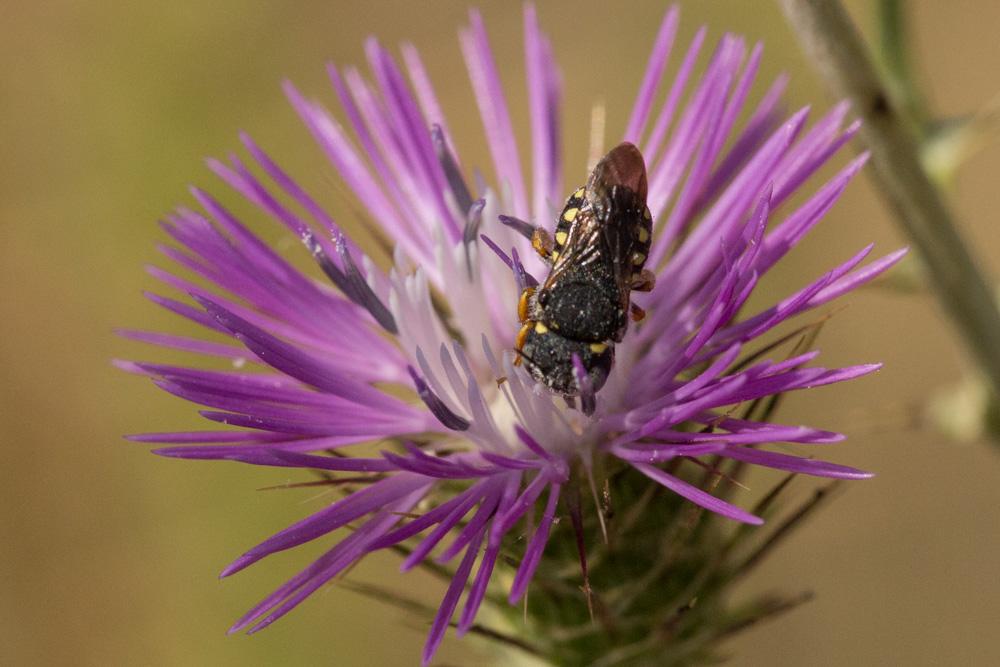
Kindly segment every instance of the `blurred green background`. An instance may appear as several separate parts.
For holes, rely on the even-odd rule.
[[[407,38],[420,48],[467,161],[489,166],[455,34],[465,19],[465,2],[293,3],[250,1],[137,3],[12,1],[0,13],[0,152],[0,276],[4,295],[0,331],[0,462],[0,663],[36,665],[416,664],[429,619],[414,618],[334,586],[270,629],[251,638],[224,635],[229,623],[308,560],[310,548],[280,554],[222,584],[215,574],[243,550],[324,501],[310,491],[257,491],[295,478],[275,470],[159,459],[120,437],[124,433],[198,426],[193,408],[110,366],[111,358],[165,358],[111,334],[118,325],[186,333],[192,329],[143,300],[139,291],[155,287],[141,267],[160,262],[154,246],[166,239],[154,222],[177,203],[189,203],[185,185],[192,182],[223,192],[201,161],[237,147],[237,130],[248,130],[313,191],[331,191],[331,173],[278,90],[283,77],[332,103],[322,64],[363,62],[362,39],[372,32],[392,46]],[[960,376],[964,353],[931,298],[872,288],[850,296],[819,339],[826,365],[882,360],[887,367],[873,378],[792,397],[780,419],[847,431],[852,439],[828,451],[835,459],[877,472],[876,479],[851,486],[743,585],[743,592],[812,589],[817,600],[776,622],[755,628],[725,646],[737,664],[1000,664],[1000,644],[993,640],[1000,618],[1000,459],[995,448],[949,443],[919,419],[925,399]],[[545,2],[538,10],[566,76],[567,183],[582,179],[591,103],[607,101],[609,136],[620,134],[665,2]],[[998,92],[1000,4],[982,1],[912,3],[918,64],[935,107],[946,115],[975,111]],[[871,240],[884,253],[904,243],[867,180],[861,177],[809,240],[765,281],[763,300],[787,292]],[[819,111],[831,103],[773,4],[729,1],[683,4],[682,39],[707,21],[714,39],[727,29],[766,41],[762,80],[790,71],[790,107],[813,101]],[[952,194],[972,244],[997,275],[1000,149],[979,153],[962,169]],[[481,1],[521,137],[527,137],[519,5]],[[403,586],[432,604],[444,593],[437,582],[397,574],[394,557],[368,559],[350,576]],[[449,636],[439,657],[441,664],[491,664],[481,646]],[[860,0],[849,4],[856,20],[870,27],[872,7]],[[267,238],[282,241],[276,225],[257,219]]]

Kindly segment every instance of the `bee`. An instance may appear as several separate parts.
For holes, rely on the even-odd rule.
[[[518,305],[518,317],[522,325],[515,342],[519,363],[523,362],[531,376],[569,399],[581,393],[572,358],[576,355],[587,374],[593,392],[604,386],[613,365],[615,344],[622,341],[630,320],[641,321],[645,313],[630,301],[632,290],[649,291],[654,287],[654,275],[644,267],[651,245],[652,219],[646,201],[648,186],[644,158],[632,143],[620,143],[598,162],[585,185],[570,195],[558,219],[554,235],[538,227],[531,232],[532,247],[552,269],[543,284],[522,290]]]

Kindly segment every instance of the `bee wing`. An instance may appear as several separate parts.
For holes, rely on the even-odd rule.
[[[628,310],[632,271],[633,230],[644,210],[648,187],[645,164],[639,149],[625,141],[614,148],[598,162],[585,185],[584,204],[567,231],[567,238],[544,286],[546,290],[556,285],[568,267],[577,267],[598,261],[606,262],[610,265],[623,310]]]
[[[632,249],[633,243],[631,235],[625,236],[621,228],[616,226],[604,225],[601,229],[602,244],[605,248],[607,260],[610,265],[621,308],[625,312],[629,310],[633,268],[632,261]]]
[[[597,165],[591,175],[586,188],[586,195],[591,208],[598,212],[602,251],[609,262],[623,310],[628,311],[633,270],[632,253],[634,249],[634,229],[640,224],[645,208],[648,189],[647,176],[644,160],[639,150],[632,144],[624,142],[612,149]]]
[[[589,197],[608,197],[612,188],[616,186],[626,188],[634,193],[645,205],[648,189],[647,174],[644,160],[638,148],[631,143],[623,142],[614,148],[598,162],[590,176],[586,187]]]
[[[560,249],[560,253],[554,264],[550,273],[544,284],[542,289],[550,289],[556,285],[569,267],[579,267],[598,259],[601,251],[600,242],[600,227],[592,209],[586,207],[581,209],[576,218],[571,224],[567,232],[567,239]]]

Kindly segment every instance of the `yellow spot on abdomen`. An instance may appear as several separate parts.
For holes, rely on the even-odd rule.
[[[519,351],[523,348],[524,344],[531,329],[531,324],[527,323],[522,326],[517,335],[515,341],[515,349]]]
[[[640,243],[645,243],[649,240],[650,236],[649,231],[644,227],[639,227],[638,235],[638,239]]]
[[[577,216],[579,212],[579,208],[571,208],[567,210],[563,215],[563,219],[568,222],[573,222]]]
[[[643,264],[646,258],[646,255],[642,253],[634,253],[632,260],[634,265],[639,265]]]
[[[534,329],[537,334],[544,334],[548,332],[548,327],[541,322],[536,322]]]
[[[558,258],[560,253],[556,251],[553,251],[550,256],[553,263],[557,261]]]
[[[568,237],[567,232],[561,231],[555,234],[555,239],[556,243],[560,246],[564,245]]]
[[[589,347],[592,352],[596,354],[600,354],[604,352],[609,346],[605,343],[591,343]]]
[[[585,192],[585,188],[579,188],[578,190],[573,193],[572,198],[582,198]]]

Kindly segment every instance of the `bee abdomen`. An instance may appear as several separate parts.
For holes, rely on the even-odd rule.
[[[580,391],[574,374],[572,358],[574,354],[578,356],[590,379],[594,392],[598,391],[606,382],[614,361],[614,345],[602,342],[591,342],[569,339],[544,326],[521,329],[525,334],[520,338],[518,349],[522,355],[527,369],[533,377],[555,391],[568,396],[574,396]]]

